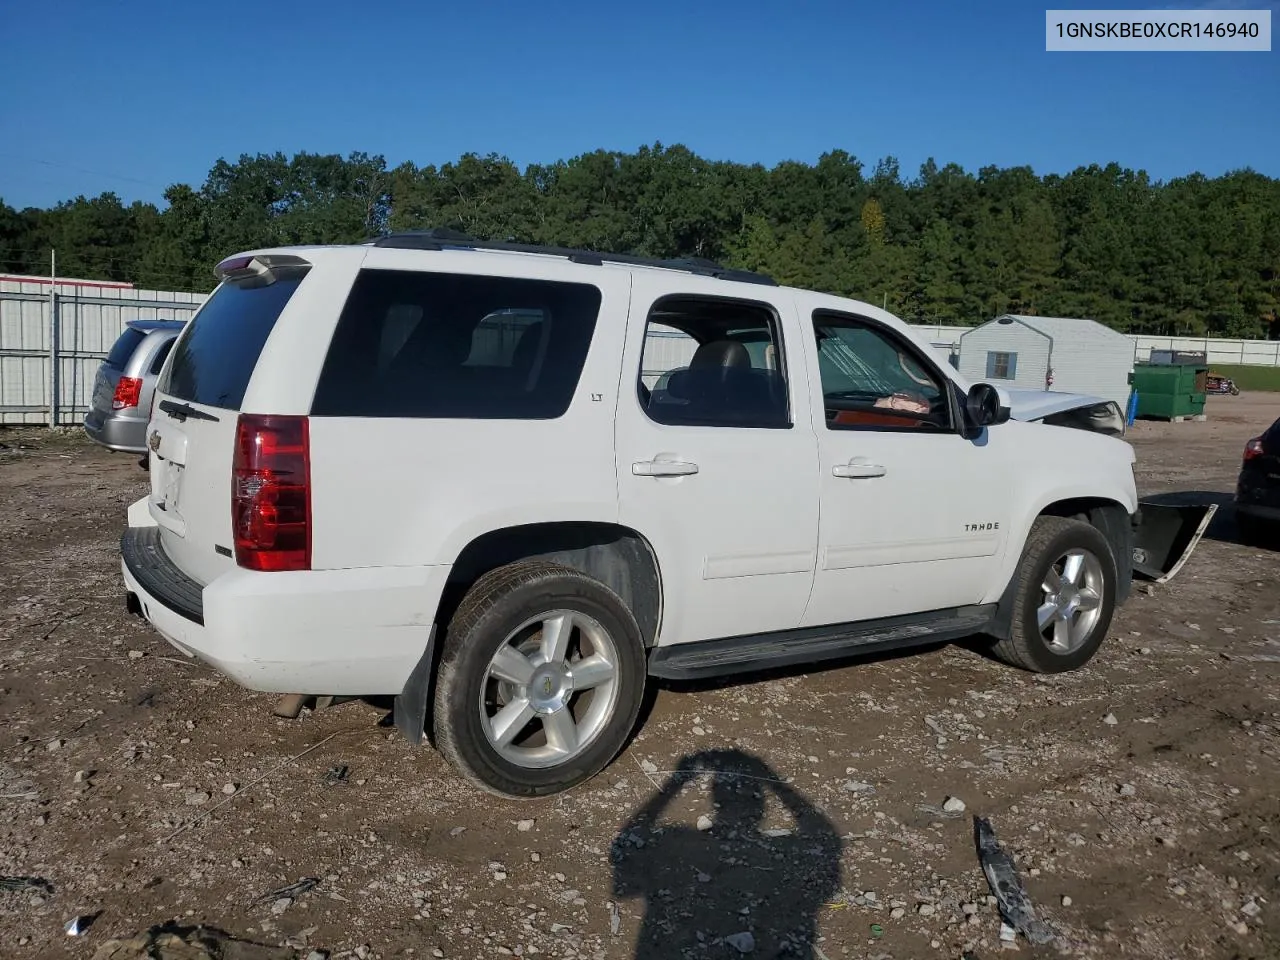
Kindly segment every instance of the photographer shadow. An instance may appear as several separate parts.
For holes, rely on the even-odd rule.
[[[703,751],[683,758],[657,793],[620,830],[611,849],[616,900],[644,899],[644,914],[634,955],[639,959],[750,955],[759,958],[814,956],[818,909],[840,889],[842,843],[832,823],[759,758],[736,749]],[[771,797],[790,822],[766,829],[766,812]]]

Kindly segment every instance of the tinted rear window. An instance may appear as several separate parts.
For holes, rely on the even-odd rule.
[[[591,285],[480,276],[364,269],[357,278],[334,333],[317,388],[311,414],[321,416],[396,417],[492,419],[551,419],[562,415],[569,406],[580,377],[601,302],[599,289]]]
[[[150,372],[153,376],[159,373],[174,344],[175,340],[171,338],[163,343],[156,352],[150,364]]]
[[[131,327],[125,330],[115,342],[104,362],[115,369],[123,370],[134,351],[145,337],[145,333]]]
[[[238,410],[261,351],[280,314],[302,280],[301,276],[291,276],[266,284],[223,283],[202,308],[173,349],[173,357],[160,390],[178,399],[226,409]]]
[[[1262,436],[1262,443],[1265,453],[1271,456],[1280,456],[1280,419],[1277,419]]]

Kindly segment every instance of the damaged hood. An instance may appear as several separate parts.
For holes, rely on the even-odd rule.
[[[1042,391],[1022,389],[1009,389],[1004,391],[1009,398],[1012,418],[1022,421],[1035,421],[1050,415],[1077,409],[1082,409],[1112,402],[1098,397],[1054,391]]]
[[[1012,419],[1031,422],[1053,415],[1075,410],[1086,410],[1102,404],[1114,404],[1114,402],[1095,396],[1055,391],[1010,388],[999,386],[1000,391],[1008,399]],[[963,392],[967,392],[974,384],[954,370],[951,375]],[[1123,417],[1123,412],[1115,405],[1118,413]]]

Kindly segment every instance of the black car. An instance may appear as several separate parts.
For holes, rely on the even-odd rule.
[[[1254,545],[1280,546],[1280,419],[1260,436],[1248,441],[1245,449],[1235,497],[1236,519],[1243,540]]]

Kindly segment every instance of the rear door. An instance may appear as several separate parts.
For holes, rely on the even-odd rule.
[[[171,359],[158,384],[148,438],[151,489],[148,509],[162,530],[161,539],[165,552],[189,576],[205,585],[234,565],[231,520],[231,477],[237,421],[258,361],[282,314],[307,279],[306,268],[295,265],[290,269],[225,279],[186,327],[171,350]]]
[[[621,523],[644,533],[656,551],[663,575],[662,645],[789,629],[799,625],[812,583],[818,519],[817,447],[810,419],[804,360],[790,295],[766,286],[738,296],[722,281],[636,271],[616,422],[617,469]]]

